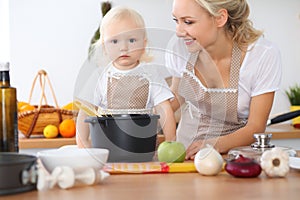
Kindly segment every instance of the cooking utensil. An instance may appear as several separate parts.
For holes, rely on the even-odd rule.
[[[32,190],[36,189],[37,177],[36,168],[35,170],[37,158],[36,156],[16,153],[0,153],[0,195],[4,195],[18,193]]]
[[[249,146],[244,146],[238,147],[231,149],[228,153],[229,158],[234,158],[241,154],[242,155],[245,157],[247,157],[255,159],[259,162],[260,162],[260,158],[262,154],[266,151],[271,149],[275,147],[276,146],[272,144],[271,141],[272,134],[269,134],[262,133],[258,134],[254,134],[253,136],[256,140],[256,142],[255,142]],[[289,147],[279,147],[288,153],[290,157],[293,157],[297,155],[297,152],[293,149]]]
[[[246,157],[249,157],[255,159],[259,162],[260,162],[260,158],[262,154],[266,151],[271,149],[275,147],[271,142],[272,133],[267,134],[263,133],[257,133],[259,134],[254,134],[253,136],[256,140],[256,142],[255,142],[249,146],[244,146],[238,147],[231,149],[228,153],[229,158],[233,158],[239,155],[240,154]],[[300,110],[296,110],[298,111],[294,111],[282,114],[273,118],[268,120],[267,122],[267,126],[269,126],[273,124],[280,123],[294,118],[300,116]],[[292,157],[296,156],[296,151],[293,149],[289,147],[278,147],[281,148],[288,153],[290,157]]]
[[[64,147],[57,149],[53,149],[40,151],[36,154],[41,161],[46,170],[50,173],[57,167],[62,166],[67,166],[72,168],[76,172],[87,169],[88,168],[92,168],[98,171],[102,169],[107,160],[109,153],[108,149],[92,148],[79,148],[76,146],[72,146],[68,147]]]
[[[5,195],[19,193],[37,189],[41,190],[42,189],[52,188],[56,183],[62,188],[68,188],[73,187],[75,183],[86,185],[90,185],[95,184],[107,177],[107,174],[102,173],[101,170],[106,162],[109,152],[105,149],[99,149],[87,148],[85,149],[65,148],[50,150],[46,150],[38,152],[38,155],[42,162],[37,162],[38,157],[31,155],[15,153],[3,152],[0,153],[0,196]],[[53,171],[57,168],[56,172]]]
[[[146,114],[115,114],[99,117],[86,117],[85,122],[89,123],[91,136],[92,146],[94,148],[104,148],[109,150],[108,162],[147,162],[152,161],[155,152],[157,131],[157,123],[160,115]]]
[[[83,170],[80,172],[76,172],[73,168],[66,166],[57,166],[59,167],[55,167],[51,174],[47,173],[43,170],[39,170],[38,175],[38,180],[37,189],[40,190],[44,190],[53,188],[56,185],[63,189],[67,189],[75,186],[76,185],[93,185],[99,183],[109,176],[109,174],[101,170],[100,171],[95,169],[96,168],[87,168]]]
[[[273,118],[268,120],[267,122],[267,126],[274,124],[283,122],[294,118],[300,116],[300,110],[295,110],[297,111],[294,111],[282,114]]]

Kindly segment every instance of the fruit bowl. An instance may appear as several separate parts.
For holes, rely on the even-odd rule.
[[[45,150],[37,152],[37,156],[40,160],[42,164],[49,173],[53,171],[55,167],[62,166],[67,166],[71,167],[75,171],[80,171],[85,170],[88,168],[93,168],[96,170],[101,170],[104,165],[107,161],[109,153],[108,149],[94,148],[77,148],[77,146],[73,146],[69,147],[65,147],[57,149]]]

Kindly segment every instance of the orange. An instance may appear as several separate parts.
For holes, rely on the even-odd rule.
[[[62,121],[59,125],[59,132],[62,137],[66,138],[70,138],[75,136],[76,132],[76,124],[74,120],[72,119],[66,119]]]
[[[50,125],[52,124],[48,125],[43,129],[43,135],[47,138],[56,138],[58,135],[58,128],[54,125]]]

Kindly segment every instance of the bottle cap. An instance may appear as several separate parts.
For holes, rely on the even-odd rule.
[[[3,63],[5,62],[0,62],[0,71],[9,71],[9,62]]]

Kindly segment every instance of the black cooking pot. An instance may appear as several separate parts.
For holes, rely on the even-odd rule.
[[[109,150],[108,162],[143,162],[152,161],[155,152],[156,144],[157,126],[159,115],[145,114],[115,114],[113,115],[108,115],[100,117],[89,117],[84,121],[90,124],[90,129],[92,145],[93,148],[104,148]]]
[[[30,155],[15,153],[11,153],[1,152],[0,155],[0,195],[13,194],[32,190],[36,189],[37,175],[36,169],[36,165],[37,157]]]

